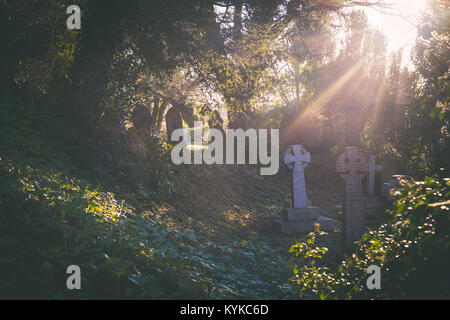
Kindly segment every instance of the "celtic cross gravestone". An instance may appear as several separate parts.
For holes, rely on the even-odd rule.
[[[308,206],[306,193],[304,169],[311,161],[311,154],[301,145],[290,145],[286,151],[284,157],[284,162],[292,171],[293,208],[283,208],[280,219],[274,220],[273,223],[274,228],[283,233],[292,234],[310,232],[318,228],[325,231],[334,231],[336,228],[336,220],[319,215],[319,208],[314,206]]]
[[[356,240],[358,240],[363,233],[365,227],[364,206],[362,188],[361,182],[363,178],[369,170],[368,162],[364,157],[360,155],[356,147],[347,147],[344,153],[339,156],[336,163],[336,170],[345,181],[346,185],[345,190],[344,225],[344,243],[346,248],[350,248]]]
[[[288,149],[284,156],[284,162],[289,168],[293,170],[293,182],[292,186],[293,194],[293,208],[300,208],[307,207],[307,202],[305,182],[304,172],[304,168],[311,162],[311,158],[310,153],[306,151],[304,147],[300,145],[291,145]]]

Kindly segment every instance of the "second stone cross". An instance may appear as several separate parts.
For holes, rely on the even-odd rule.
[[[344,223],[344,239],[345,247],[349,249],[353,246],[354,242],[358,240],[364,232],[365,228],[364,206],[362,188],[361,182],[363,178],[369,170],[366,158],[360,155],[356,147],[346,147],[346,151],[338,157],[336,164],[336,170],[345,181],[346,185],[345,192]]]

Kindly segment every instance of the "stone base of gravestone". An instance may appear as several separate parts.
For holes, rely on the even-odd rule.
[[[317,227],[321,230],[330,232],[335,231],[339,231],[340,227],[339,222],[333,219],[322,216],[319,213],[319,208],[310,206],[309,207],[299,208],[284,208],[281,214],[281,218],[272,221],[272,227],[274,231],[290,235],[300,233],[308,233],[314,231]]]
[[[286,221],[296,220],[306,220],[317,219],[319,216],[319,207],[309,206],[308,207],[296,208],[285,208],[283,209],[281,214],[281,218]]]

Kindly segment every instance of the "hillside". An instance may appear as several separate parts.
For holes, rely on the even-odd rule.
[[[64,288],[67,265],[78,264],[83,271],[83,291],[77,294],[85,298],[179,298],[183,297],[238,298],[290,298],[292,294],[287,281],[291,271],[288,249],[296,239],[273,233],[270,227],[270,217],[289,202],[289,172],[283,169],[277,176],[266,178],[259,176],[253,167],[219,166],[180,169],[180,178],[172,187],[173,192],[162,200],[157,201],[138,193],[120,193],[127,186],[111,185],[90,170],[84,170],[73,153],[74,144],[82,140],[82,135],[74,130],[67,119],[47,116],[57,110],[57,106],[43,100],[39,107],[29,108],[24,101],[6,100],[1,106],[0,138],[3,142],[0,149],[1,187],[1,235],[2,257],[0,261],[2,295],[35,298],[58,298],[71,297],[75,294]]]

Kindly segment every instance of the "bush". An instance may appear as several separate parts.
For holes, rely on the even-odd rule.
[[[317,234],[313,233],[303,242],[296,243],[289,251],[295,253],[296,263],[291,281],[297,292],[311,292],[323,299],[450,299],[450,277],[448,270],[450,263],[449,218],[450,180],[426,177],[424,181],[417,181],[397,191],[395,207],[390,211],[389,221],[375,230],[368,231],[357,244],[357,248],[354,254],[344,259],[337,267],[331,268],[321,265],[321,259],[328,249],[314,246]],[[381,290],[368,290],[366,283],[368,278],[367,269],[371,265],[378,265],[381,270]]]

